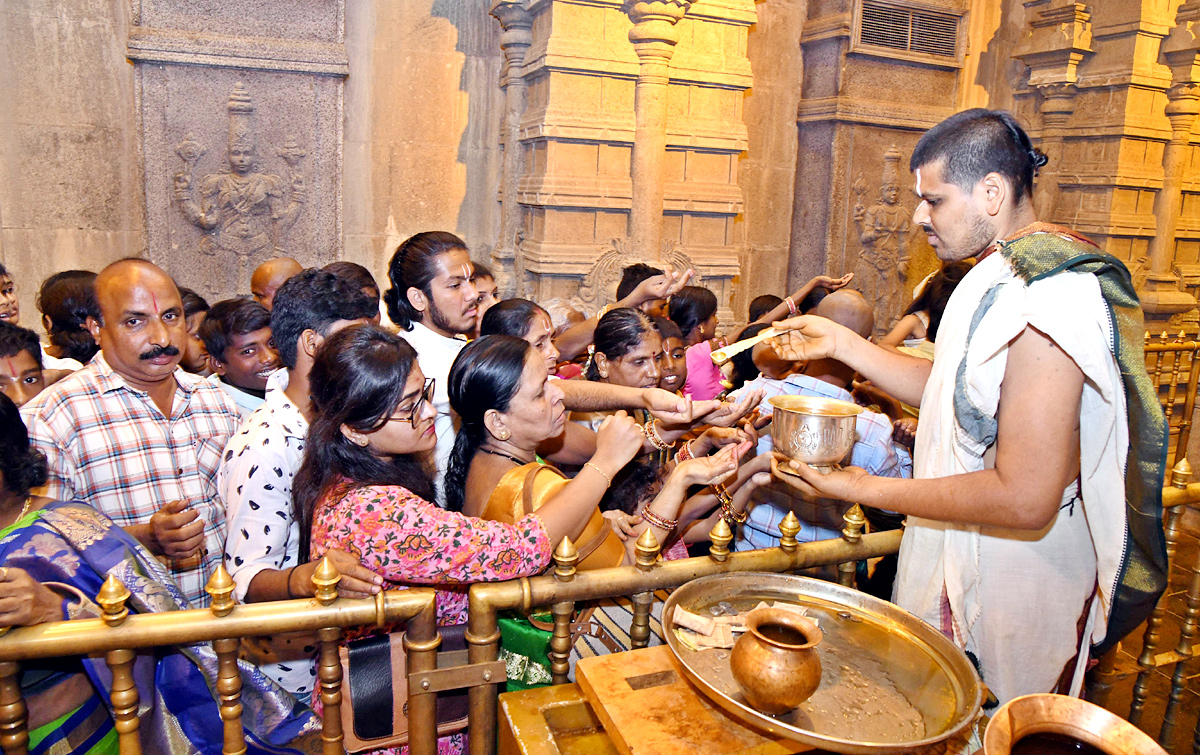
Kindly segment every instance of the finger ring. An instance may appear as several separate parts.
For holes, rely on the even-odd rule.
[[[7,581],[7,577],[8,567],[0,567],[0,581]]]

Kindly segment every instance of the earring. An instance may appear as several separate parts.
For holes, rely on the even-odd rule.
[[[510,436],[510,432],[506,429],[501,431],[497,435],[498,439],[504,441],[508,440]]]
[[[608,376],[606,371],[600,371],[600,374],[601,378],[607,379]]]
[[[359,435],[352,438],[352,442],[356,445],[360,447],[367,447],[369,440],[364,436]]]

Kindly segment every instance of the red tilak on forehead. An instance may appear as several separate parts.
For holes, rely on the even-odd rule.
[[[157,303],[156,295],[152,291],[151,293],[152,298],[152,302],[154,309],[154,313],[157,314],[159,310]]]
[[[10,357],[6,357],[5,360],[9,373],[14,377],[19,376],[12,362]]]

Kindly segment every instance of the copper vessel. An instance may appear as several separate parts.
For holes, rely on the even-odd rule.
[[[1108,755],[1167,755],[1164,749],[1151,738],[1136,727],[1103,708],[1075,697],[1047,693],[1028,695],[1015,698],[999,708],[988,724],[984,738],[984,755],[1008,755],[1015,744],[1025,737],[1038,734],[1058,734],[1077,740],[1093,747]]]
[[[821,679],[821,662],[814,647],[824,638],[816,622],[793,611],[777,608],[759,608],[748,613],[745,618],[746,631],[735,644],[730,659],[731,671],[748,703],[757,710],[774,715],[787,713],[808,699],[819,687]]]

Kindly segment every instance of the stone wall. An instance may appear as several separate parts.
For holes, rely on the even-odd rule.
[[[34,298],[41,281],[52,272],[72,268],[95,269],[123,256],[139,253],[145,246],[140,162],[138,158],[133,68],[125,58],[125,43],[130,25],[128,0],[6,0],[0,4],[0,166],[0,260],[13,272],[21,302],[22,324],[39,328]]]

